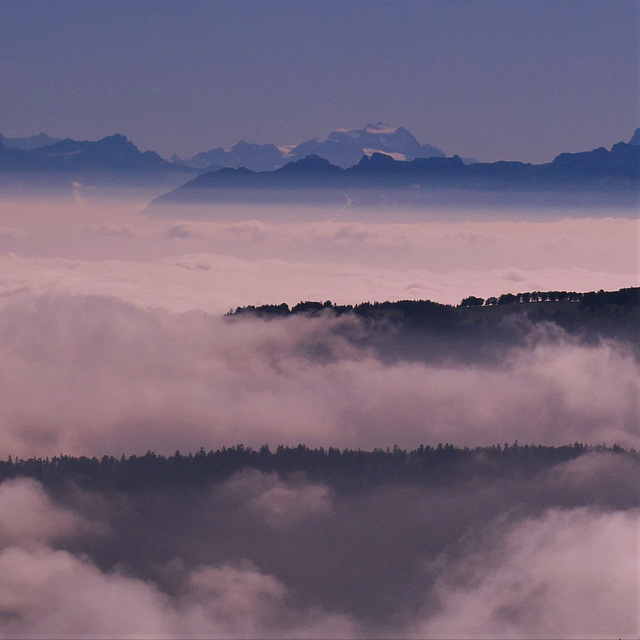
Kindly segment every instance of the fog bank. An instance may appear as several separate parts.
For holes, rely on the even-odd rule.
[[[161,453],[243,443],[251,446],[304,443],[310,446],[367,447],[398,445],[409,447],[446,441],[470,446],[509,441],[561,444],[576,441],[637,446],[639,366],[632,349],[613,340],[587,343],[551,327],[523,324],[510,327],[508,341],[468,359],[469,343],[453,344],[444,360],[430,353],[428,330],[421,357],[406,360],[405,348],[391,332],[384,340],[384,353],[376,350],[364,325],[356,317],[293,317],[267,322],[252,318],[230,320],[200,313],[172,314],[158,310],[143,310],[111,298],[47,295],[21,298],[0,308],[1,455],[106,454],[136,453],[151,449]]]

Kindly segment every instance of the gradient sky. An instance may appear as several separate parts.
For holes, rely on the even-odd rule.
[[[640,2],[623,0],[414,1],[220,1],[0,0],[0,131],[6,136],[22,136],[44,131],[52,136],[92,140],[120,131],[144,149],[188,155],[217,146],[229,146],[238,140],[290,144],[327,135],[332,129],[382,121],[407,127],[420,140],[452,152],[485,160],[517,159],[543,163],[563,151],[580,151],[629,139],[638,122],[638,32]]]

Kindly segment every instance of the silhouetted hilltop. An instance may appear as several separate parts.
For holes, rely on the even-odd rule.
[[[637,146],[640,145],[640,128],[637,128],[629,142],[629,144]]]
[[[563,153],[556,157],[550,165],[541,165],[545,172],[550,178],[561,179],[566,178],[589,179],[612,179],[636,181],[640,178],[640,149],[637,145],[619,142],[608,152],[603,146],[590,152],[574,153]]]
[[[427,174],[433,177],[457,175],[465,166],[459,157],[418,159],[408,162],[399,162],[384,154],[376,153],[369,157],[364,155],[356,165],[347,169],[343,169],[316,155],[308,156],[300,160],[287,163],[284,167],[271,172],[255,172],[244,168],[236,169],[226,168],[218,171],[205,173],[190,181],[173,192],[157,199],[157,202],[189,201],[198,202],[201,197],[207,198],[206,190],[227,189],[329,189],[350,188],[407,187],[413,184],[415,179]]]
[[[394,302],[366,302],[354,305],[336,305],[330,301],[320,302],[304,301],[290,308],[287,304],[238,307],[235,311],[231,311],[227,316],[249,313],[259,316],[283,316],[301,314],[313,314],[327,310],[337,315],[351,313],[366,318],[392,315],[406,318],[437,313],[450,319],[458,317],[455,309],[468,309],[482,307],[524,305],[523,309],[530,310],[537,307],[536,303],[579,303],[578,307],[582,311],[591,311],[616,305],[628,312],[640,308],[640,287],[631,287],[613,291],[584,292],[566,291],[538,291],[513,294],[507,293],[485,299],[473,296],[464,298],[457,307],[427,300],[405,300]]]

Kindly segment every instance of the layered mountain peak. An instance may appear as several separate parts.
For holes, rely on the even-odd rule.
[[[285,146],[276,146],[272,144],[254,144],[241,140],[228,150],[218,147],[189,158],[173,157],[171,161],[197,168],[205,168],[215,165],[237,168],[244,167],[254,171],[268,171],[284,166],[287,162],[300,160],[311,155],[319,156],[340,167],[347,168],[358,163],[363,155],[370,156],[375,153],[383,153],[397,160],[411,160],[418,157],[446,157],[442,150],[427,144],[421,144],[405,127],[396,127],[383,122],[368,123],[363,129],[351,129],[341,128],[333,131],[323,140],[315,137],[297,145]]]
[[[401,130],[408,131],[402,127],[395,127],[383,122],[378,122],[376,123],[370,123],[361,129],[350,129],[342,128],[334,130],[329,136],[330,137],[334,134],[347,134],[353,137],[357,137],[363,134],[381,135],[383,134],[392,135]]]
[[[238,168],[244,167],[254,171],[271,171],[280,167],[286,162],[284,153],[273,144],[261,144],[251,143],[241,139],[229,149],[217,147],[205,152],[201,152],[191,158],[183,158],[174,155],[171,159],[173,163],[186,165],[199,169],[222,167]]]
[[[52,144],[36,149],[33,153],[40,157],[52,158],[57,157],[77,166],[97,163],[102,169],[111,167],[117,170],[123,162],[137,164],[141,161],[145,163],[156,163],[161,157],[153,151],[141,152],[136,145],[121,134],[115,134],[103,138],[97,141],[79,141],[68,138]]]
[[[441,150],[433,146],[420,144],[416,138],[404,127],[394,127],[386,123],[379,122],[374,124],[370,123],[361,129],[340,129],[333,131],[321,145],[333,142],[343,143],[348,149],[351,154],[368,155],[375,153],[385,153],[397,160],[410,160],[420,157],[444,157],[445,155]],[[335,163],[344,166],[340,161]]]

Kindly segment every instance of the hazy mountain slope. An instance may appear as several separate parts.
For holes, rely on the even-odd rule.
[[[49,136],[42,132],[41,133],[27,137],[18,137],[12,138],[3,136],[0,132],[0,142],[8,148],[16,148],[26,150],[32,150],[37,148],[55,143],[60,141],[60,139]]]
[[[142,152],[124,136],[117,134],[96,141],[79,141],[67,139],[30,150],[15,148],[9,148],[0,142],[0,180],[6,184],[27,184],[31,183],[46,184],[68,184],[72,181],[89,181],[93,183],[121,183],[132,184],[156,182],[171,185],[178,184],[197,172],[193,168],[176,165],[165,160],[153,151]]]

